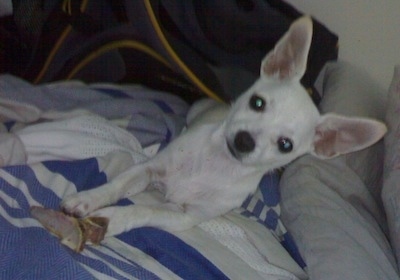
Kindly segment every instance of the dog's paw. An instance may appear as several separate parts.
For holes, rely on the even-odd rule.
[[[107,230],[105,236],[107,237],[114,236],[129,230],[133,228],[132,221],[135,221],[133,210],[133,207],[127,206],[123,207],[119,206],[110,206],[108,207],[102,208],[90,213],[89,217],[97,217],[106,218],[108,221],[108,225]]]
[[[88,194],[84,192],[80,193],[77,193],[69,196],[63,199],[60,206],[62,210],[63,211],[68,214],[78,217],[83,217],[87,215],[98,208],[98,206],[96,202],[96,198],[95,198]]]

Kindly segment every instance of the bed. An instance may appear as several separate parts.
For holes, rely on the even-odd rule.
[[[259,192],[244,202],[243,207],[225,216],[203,224],[189,231],[169,233],[152,228],[137,229],[106,240],[99,246],[88,246],[80,255],[61,245],[57,237],[51,235],[29,213],[30,206],[42,206],[58,210],[60,200],[66,195],[103,184],[133,164],[140,162],[153,155],[178,135],[183,127],[188,105],[176,96],[138,86],[123,86],[95,84],[89,86],[78,82],[55,83],[41,86],[34,86],[15,77],[6,75],[1,77],[3,134],[2,149],[3,167],[1,171],[1,279],[90,279],[95,278],[138,279],[242,279],[247,276],[253,279],[296,279],[306,277],[300,265],[304,265],[291,237],[279,220],[278,173],[266,174],[260,185]],[[125,205],[135,200],[139,203],[157,203],[157,194],[150,194],[146,196],[119,202]],[[68,102],[64,100],[63,95],[68,95]]]
[[[29,208],[35,205],[58,209],[60,200],[66,195],[103,184],[130,166],[151,156],[177,136],[184,125],[184,118],[189,106],[177,96],[139,86],[119,86],[107,84],[86,85],[80,82],[64,82],[35,86],[11,75],[3,75],[0,80],[2,131],[1,143],[2,165],[0,172],[0,225],[1,279],[246,279],[398,279],[395,259],[388,241],[388,231],[381,199],[383,147],[381,143],[364,151],[334,160],[322,162],[306,156],[289,165],[281,178],[277,171],[264,176],[255,195],[244,202],[242,207],[224,216],[202,224],[188,231],[171,233],[152,228],[137,229],[106,240],[99,246],[89,246],[81,253],[76,253],[60,244],[58,238],[52,235],[30,216]],[[346,63],[331,63],[325,69],[321,83],[324,94],[321,110],[381,118],[384,114],[384,96],[363,72]],[[157,193],[150,193],[138,198],[138,202],[157,203]],[[125,204],[135,202],[134,198],[119,202]],[[349,100],[354,100],[359,106],[354,107]],[[63,97],[68,94],[68,103]]]
[[[106,239],[97,246],[89,245],[79,254],[61,244],[58,238],[47,231],[30,213],[31,206],[41,206],[57,210],[62,198],[75,192],[96,187],[110,180],[131,166],[152,157],[177,137],[185,126],[185,117],[191,105],[186,98],[163,84],[157,89],[138,84],[109,82],[93,83],[83,72],[71,81],[44,81],[36,85],[20,73],[0,74],[0,279],[314,279],[318,280],[351,279],[399,279],[397,260],[399,256],[397,169],[397,112],[400,72],[397,67],[387,102],[385,89],[381,89],[364,71],[346,62],[327,62],[337,57],[337,38],[319,24],[314,38],[308,72],[302,81],[323,113],[330,112],[387,120],[390,131],[386,139],[365,150],[332,160],[322,161],[306,155],[280,170],[266,173],[259,184],[256,193],[244,201],[241,207],[227,214],[182,232],[168,232],[153,228],[140,228]],[[225,68],[213,69],[221,83],[224,92],[238,94],[237,90],[255,76],[249,67],[244,73],[239,87],[231,81],[237,70],[227,73]],[[132,198],[121,200],[120,205],[135,203],[159,203],[159,192],[150,191]],[[273,8],[279,10],[279,16],[294,17],[300,14],[282,1],[268,1]],[[221,99],[233,99],[234,96],[220,94]],[[287,27],[287,19],[281,19],[283,27]]]

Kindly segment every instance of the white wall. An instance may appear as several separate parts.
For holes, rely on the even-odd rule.
[[[395,64],[400,64],[400,0],[285,0],[304,13],[312,15],[323,23],[331,30],[339,35],[339,58],[345,60],[349,61],[366,69],[371,75],[375,79],[386,89],[388,88],[392,78],[393,70]]]

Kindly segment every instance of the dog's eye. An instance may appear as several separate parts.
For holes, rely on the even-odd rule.
[[[250,99],[249,104],[251,109],[252,109],[257,112],[261,112],[264,111],[266,105],[266,101],[261,97],[257,95],[253,95]]]
[[[293,144],[291,139],[284,137],[280,137],[277,142],[279,150],[283,153],[288,153],[292,151],[293,149]]]

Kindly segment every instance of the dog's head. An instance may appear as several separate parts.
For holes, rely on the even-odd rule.
[[[308,54],[312,38],[312,21],[308,16],[295,21],[273,50],[262,61],[260,78],[245,92],[238,99],[234,104],[224,124],[224,133],[229,153],[236,159],[247,165],[262,165],[271,168],[276,168],[286,164],[303,154],[310,153],[320,158],[329,158],[362,149],[378,141],[386,133],[386,126],[378,121],[362,118],[352,118],[331,114],[321,115],[313,103],[307,92],[300,84],[300,80],[306,69]]]

